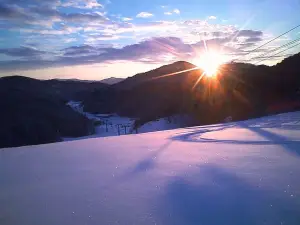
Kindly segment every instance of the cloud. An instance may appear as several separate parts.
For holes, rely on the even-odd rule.
[[[246,39],[245,42],[249,42],[253,43],[254,41],[254,43],[262,41],[262,38],[260,37],[250,37]]]
[[[199,38],[203,39],[222,38],[226,37],[231,38],[233,42],[237,42],[238,37],[242,43],[243,42],[252,35],[260,35],[260,32],[254,31],[242,30],[238,32],[238,30],[232,26],[228,25],[218,25],[210,24],[205,21],[197,20],[191,20],[187,21],[149,21],[142,23],[135,24],[126,22],[107,21],[99,23],[88,23],[84,26],[60,25],[55,28],[57,29],[41,29],[19,28],[17,30],[23,33],[31,34],[34,33],[43,35],[43,39],[48,39],[48,34],[52,40],[55,36],[60,35],[59,39],[66,35],[70,35],[72,34],[81,36],[76,40],[83,40],[87,44],[94,45],[102,41],[109,41],[118,40],[124,38],[130,39],[134,33],[134,35],[137,42],[149,37],[158,36],[168,36],[179,37],[187,43],[193,43],[199,41]],[[65,36],[66,39],[70,38],[74,38],[74,36],[67,37]],[[248,35],[248,38],[243,36]]]
[[[100,8],[98,7],[103,8],[103,5],[101,4],[96,0],[87,0],[89,1],[86,0],[86,8],[90,9],[93,8]]]
[[[33,6],[46,7],[50,7],[54,8],[60,5],[61,3],[61,1],[59,0],[42,0],[44,1],[38,0],[1,0],[2,4],[5,4],[9,6],[17,5],[21,7]]]
[[[64,2],[59,5],[62,7],[70,7],[84,9],[100,8],[104,8],[105,7],[96,0],[70,0],[65,2]]]
[[[29,20],[33,18],[31,16],[26,14],[23,9],[15,5],[10,6],[2,5],[0,2],[0,18],[4,19],[21,20]]]
[[[41,57],[37,58],[22,60],[0,61],[0,70],[6,71],[13,70],[16,68],[25,70],[28,69],[32,69],[52,67],[76,65],[82,65],[124,60],[137,61],[137,62],[147,58],[154,62],[163,62],[163,60],[179,57],[184,57],[193,50],[190,45],[184,44],[180,38],[172,37],[159,37],[157,38],[153,38],[142,41],[136,44],[124,46],[123,48],[105,47],[101,46],[101,47],[87,45],[81,46],[75,46],[61,50],[63,56],[56,57],[56,60],[40,60]],[[29,57],[36,54],[32,51],[32,55],[26,54]],[[6,52],[12,52],[12,49],[7,49]],[[170,55],[174,57],[165,57]]]
[[[237,41],[239,40],[243,42],[258,42],[263,40],[263,33],[262,31],[248,30],[234,30],[230,29],[226,31],[223,30],[225,29],[220,29],[224,31],[217,31],[197,33],[199,35],[201,35],[212,38],[215,37],[217,38],[226,37],[230,38],[233,41]]]
[[[246,30],[240,30],[236,32],[237,37],[255,37],[262,36],[263,34],[263,32],[262,31]]]
[[[21,55],[28,58],[22,60],[0,61],[0,70],[5,71],[10,71],[16,69],[35,69],[39,68],[52,67],[76,65],[83,65],[116,61],[129,61],[153,63],[167,63],[178,60],[190,60],[196,57],[201,57],[201,53],[205,51],[204,41],[198,41],[190,44],[186,43],[179,37],[156,37],[141,41],[135,44],[125,46],[121,48],[117,48],[112,46],[99,46],[91,45],[75,46],[67,48],[61,50],[61,54],[52,58],[52,60],[43,60],[43,54],[51,54],[51,52],[42,52],[38,50],[25,48],[15,49],[2,49],[1,52],[8,55],[13,56]],[[209,49],[223,50],[233,55],[241,55],[245,52],[240,45],[232,46],[227,45],[231,42],[231,37],[224,37],[220,38],[206,39],[206,44]],[[37,55],[40,57],[32,57]],[[248,44],[245,41],[244,44]]]
[[[215,16],[209,16],[208,19],[213,20],[217,19],[217,17]]]
[[[100,14],[96,13],[73,13],[71,14],[60,14],[61,18],[69,22],[85,23],[92,22],[104,22],[108,20],[106,17]]]
[[[180,10],[178,9],[174,9],[173,11],[168,11],[163,13],[166,15],[173,15],[173,13],[176,14],[180,14]]]
[[[122,34],[126,33],[131,34],[129,33],[134,33],[135,37],[139,37],[146,36],[144,37],[154,36],[158,34],[163,35],[163,33],[167,32],[171,32],[171,30],[176,30],[174,29],[178,28],[175,22],[165,21],[147,21],[147,22],[135,24],[129,23],[114,23],[114,25],[110,28],[106,28],[106,29],[99,32],[103,32],[113,34]],[[87,29],[91,29],[93,28],[89,28]]]
[[[92,43],[100,41],[115,40],[120,39],[120,36],[109,34],[98,34],[94,35],[90,35],[84,40],[88,43]]]
[[[72,23],[73,26],[81,27],[87,24],[93,23],[102,24],[106,24],[109,20],[104,13],[95,11],[93,12],[87,12],[67,13],[60,11],[56,8],[45,6],[44,7],[32,6],[25,8],[15,5],[0,5],[0,19],[6,22],[1,24],[0,29],[13,30],[17,31],[18,29],[21,31],[36,30],[35,33],[43,33],[45,26],[48,29],[53,29],[52,33],[61,33],[57,32],[56,28],[59,24],[66,23]],[[54,28],[54,24],[57,26]]]
[[[75,38],[68,38],[64,40],[63,39],[64,43],[70,43],[75,42],[78,40]]]
[[[47,39],[51,39],[51,45],[58,47],[63,45],[63,43],[70,43],[76,40],[82,43],[93,45],[106,41],[111,41],[126,38],[131,39],[133,34],[137,43],[145,38],[156,36],[165,36],[180,37],[185,43],[190,44],[199,41],[199,37],[207,40],[215,38],[232,38],[232,42],[237,42],[237,37],[241,43],[245,42],[247,38],[254,37],[262,37],[262,32],[259,31],[245,30],[238,31],[234,26],[215,24],[209,24],[208,21],[202,20],[174,21],[148,21],[141,23],[137,23],[127,22],[133,18],[123,17],[118,17],[123,21],[115,21],[107,19],[104,13],[99,12],[81,11],[81,13],[68,13],[61,11],[57,8],[33,6],[23,11],[18,9],[17,11],[22,13],[31,15],[34,19],[26,21],[26,23],[34,26],[21,26],[23,20],[21,20],[19,26],[10,30],[18,31],[29,38],[29,35],[36,34],[38,38],[42,38],[45,46]],[[60,45],[53,41],[57,35],[64,39]],[[255,45],[255,39],[248,39],[248,42],[252,40]],[[42,25],[48,27],[36,27]],[[175,8],[171,13],[175,13]],[[5,27],[5,24],[0,25]],[[148,13],[142,12],[143,14]]]
[[[64,54],[63,55],[68,57],[69,56],[73,57],[76,56],[95,56],[99,54],[100,52],[98,48],[93,47],[89,45],[84,45],[80,46],[74,46],[63,49],[60,51]]]
[[[236,27],[223,24],[210,24],[208,20],[168,21],[150,21],[146,20],[138,23],[132,22],[133,18],[118,16],[115,20],[107,18],[97,0],[69,0],[65,1],[49,0],[0,0],[2,2],[16,2],[12,4],[0,4],[0,17],[2,21],[0,28],[10,31],[18,32],[22,40],[21,47],[0,49],[0,54],[4,55],[5,62],[0,60],[0,70],[15,70],[65,66],[72,65],[82,65],[107,62],[120,60],[153,63],[166,63],[173,60],[188,60],[197,53],[205,49],[201,40],[205,39],[208,46],[215,48],[221,48],[235,54],[240,54],[248,46],[254,46],[265,38],[263,31],[243,30],[238,31]],[[167,15],[181,14],[179,10],[170,7],[165,10]],[[128,46],[123,44],[127,42],[113,42],[123,38],[130,39],[136,43]],[[142,12],[137,15],[138,18],[147,18],[155,16],[148,12]],[[103,43],[112,42],[113,46],[98,46]],[[65,47],[79,43],[85,44],[81,46]],[[69,7],[77,9],[66,10],[67,2]],[[35,47],[28,46],[36,43]],[[37,3],[41,2],[41,6]]]
[[[142,12],[136,15],[138,16],[135,17],[140,18],[147,18],[155,16],[154,15],[148,12]]]
[[[55,18],[58,20],[69,22],[81,23],[92,22],[101,22],[109,20],[103,15],[104,14],[98,12],[88,13],[69,13],[69,14],[61,12],[57,10],[49,8],[39,8],[35,7],[37,8],[31,8],[30,11],[32,13],[36,13],[36,15],[41,16],[46,16],[50,17]]]
[[[49,56],[54,52],[59,52],[59,51],[72,43],[73,45],[79,41],[83,39],[82,38],[76,35],[70,34],[59,35],[47,34],[31,33],[22,34],[24,38],[24,42],[23,46],[27,46],[32,47],[36,49],[38,49],[48,53],[47,55]]]
[[[179,9],[175,9],[172,11],[176,14],[180,14],[180,10]]]
[[[23,57],[32,57],[43,54],[44,52],[33,48],[27,47],[21,47],[17,48],[4,48],[0,49],[0,54],[3,54],[8,56]]]
[[[12,19],[39,20],[47,18],[53,20],[60,21],[58,20],[63,20],[72,22],[76,22],[97,21],[95,22],[101,21],[105,21],[109,20],[105,17],[104,13],[99,12],[73,13],[65,13],[57,10],[57,9],[49,7],[41,7],[35,6],[27,8],[23,8],[16,6],[9,6],[0,5],[0,18]]]
[[[17,5],[25,7],[28,6],[37,6],[41,8],[46,7],[52,8],[63,7],[65,8],[68,7],[83,9],[103,8],[105,7],[97,0],[2,0],[0,1],[8,5]],[[106,4],[108,4],[107,1]]]
[[[74,33],[78,33],[80,31],[84,29],[81,27],[76,28],[72,27],[67,27],[59,30],[49,29],[38,29],[24,28],[20,28],[16,30],[23,33],[35,34],[48,35],[65,35]]]
[[[123,17],[122,20],[125,21],[129,21],[133,20],[133,18],[127,17]]]

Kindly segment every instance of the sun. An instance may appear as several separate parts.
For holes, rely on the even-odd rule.
[[[217,75],[220,65],[224,63],[225,61],[225,57],[221,53],[214,51],[208,51],[204,53],[203,53],[196,59],[195,60],[195,64],[200,68],[204,70],[204,72],[207,77],[213,77],[216,75]]]

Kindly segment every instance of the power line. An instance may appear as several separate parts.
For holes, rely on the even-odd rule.
[[[264,59],[275,58],[288,57],[294,55],[292,54],[287,54],[283,55],[271,56],[267,56],[257,57],[257,59]]]
[[[299,26],[300,28],[300,24],[287,31],[282,34],[280,34],[280,35],[265,43],[250,51],[246,54],[243,56],[245,56],[263,47],[279,38],[288,33],[298,28]],[[240,58],[235,59],[237,60]]]
[[[274,49],[272,49],[262,54],[257,56],[250,59],[249,61],[252,60],[254,60],[263,56],[267,55],[272,52],[278,51],[280,49],[286,47],[299,41],[300,41],[300,37],[296,39],[285,44]]]
[[[257,60],[261,59],[265,59],[266,60],[270,58],[283,58],[281,57],[285,58],[293,55],[295,54],[284,54],[286,55],[281,55],[271,56],[273,55],[269,56],[266,56],[256,57]],[[250,61],[252,60],[243,60],[245,61],[241,61],[239,62],[244,63]],[[253,64],[255,64],[254,62]]]
[[[300,37],[296,39],[289,42],[274,49],[272,49],[262,54],[251,58],[247,60],[240,60],[243,62],[254,61],[252,60],[256,61],[256,59],[265,58],[269,57],[265,55],[267,55],[272,52],[273,53],[277,51],[282,48],[290,46],[290,45],[295,43],[299,41],[300,41]],[[266,57],[263,57],[264,56]]]
[[[256,63],[257,64],[270,58],[271,57],[273,57],[279,55],[281,53],[293,48],[299,45],[300,45],[300,42],[292,46],[277,53],[268,57],[268,58],[262,60]]]

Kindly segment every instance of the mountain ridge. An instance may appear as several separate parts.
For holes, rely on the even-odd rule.
[[[67,108],[66,103],[71,100],[81,101],[84,111],[97,114],[102,113],[114,114],[137,119],[140,126],[148,122],[173,115],[189,115],[196,121],[194,125],[201,125],[219,123],[229,116],[235,121],[258,117],[270,114],[292,111],[300,109],[300,79],[299,74],[300,52],[271,67],[239,63],[230,63],[220,66],[220,74],[215,78],[204,77],[195,87],[195,84],[203,71],[199,70],[193,70],[196,66],[184,61],[179,61],[147,72],[134,75],[116,84],[110,85],[99,82],[92,82],[48,80],[40,80],[18,76],[0,78],[0,91],[3,97],[1,105],[5,106],[0,113],[2,120],[2,136],[8,140],[12,140],[8,146],[15,142],[24,145],[32,143],[44,143],[48,141],[58,140],[60,135],[71,136],[87,135],[92,131],[93,123]],[[42,142],[35,137],[38,133],[44,136]],[[36,141],[26,142],[27,134]],[[66,130],[58,136],[57,130]],[[30,109],[38,112],[31,116]],[[76,128],[70,124],[82,124]],[[49,130],[52,136],[47,138]],[[17,128],[23,132],[16,133]],[[25,130],[30,128],[30,134]],[[60,128],[59,123],[65,124]],[[21,112],[28,108],[26,113]],[[184,70],[191,70],[180,73]],[[38,119],[34,120],[33,115]],[[17,141],[22,138],[22,142]]]
[[[108,78],[106,78],[102,80],[100,80],[100,82],[111,85],[113,85],[123,81],[124,80],[126,79],[124,78],[110,77]]]

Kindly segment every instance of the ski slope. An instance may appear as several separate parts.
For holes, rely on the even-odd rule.
[[[189,121],[184,116],[180,117],[181,116],[173,117],[171,123],[167,118],[163,118],[153,121],[146,123],[137,129],[139,130],[134,129],[134,123],[135,119],[130,118],[126,117],[121,117],[117,115],[110,115],[100,114],[96,116],[98,121],[103,121],[103,124],[95,126],[95,134],[75,138],[73,137],[63,137],[63,141],[83,140],[84,139],[104,137],[124,135],[128,134],[143,133],[158,131],[174,129],[184,127],[184,120]],[[124,129],[124,125],[127,125],[126,130]]]
[[[134,129],[135,118],[122,117],[115,114],[95,114],[83,111],[83,107],[81,102],[71,101],[66,104],[69,106],[75,111],[83,115],[91,120],[103,122],[95,127],[95,133],[91,135],[84,136],[75,138],[73,137],[63,137],[62,139],[65,141],[81,140],[83,139],[103,137],[116,136],[127,134],[137,133],[144,133],[157,131],[174,129],[184,127],[192,121],[190,117],[186,115],[177,115],[167,118],[161,118],[154,121],[148,122],[137,128],[138,130]],[[124,126],[127,126],[125,131]]]
[[[174,225],[296,225],[300,224],[300,112],[296,112],[242,122],[222,124],[124,136],[96,138],[43,145],[4,149],[0,149],[0,225],[107,225],[117,224]]]

